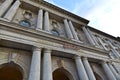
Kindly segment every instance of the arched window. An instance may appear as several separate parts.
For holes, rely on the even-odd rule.
[[[59,36],[59,32],[55,30],[53,30],[51,31],[53,35]]]
[[[19,23],[21,26],[30,27],[31,25],[29,21],[25,20],[21,20]]]
[[[72,74],[71,76],[71,72],[70,74],[66,69],[62,68],[60,68],[56,69],[53,73],[53,80],[74,80]]]

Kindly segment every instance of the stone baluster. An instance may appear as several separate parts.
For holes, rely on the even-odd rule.
[[[38,13],[37,24],[36,30],[42,30],[43,28],[43,10],[41,8]]]
[[[71,21],[69,21],[69,25],[72,33],[75,40],[79,41],[79,39],[74,27]]]
[[[95,76],[89,63],[87,58],[83,58],[83,63],[85,67],[86,71],[88,74],[89,80],[96,80]]]
[[[6,0],[1,4],[0,9],[0,17],[3,16],[3,15],[10,6],[12,4],[13,0]]]
[[[4,18],[10,21],[11,21],[17,11],[17,10],[19,7],[21,3],[20,0],[16,0],[15,2],[8,11],[5,15]]]
[[[81,59],[79,56],[76,56],[75,59],[75,61],[78,73],[80,80],[89,80],[86,72]]]
[[[71,39],[73,39],[73,36],[69,26],[68,21],[67,19],[64,19],[65,30],[68,38]]]
[[[40,73],[41,59],[41,49],[36,47],[33,48],[33,53],[32,57],[30,70],[29,75],[29,79],[27,80],[40,80]]]
[[[105,72],[109,79],[110,80],[116,80],[116,79],[109,67],[107,63],[106,62],[102,62],[102,66]]]
[[[95,46],[95,42],[94,41],[85,27],[82,27],[83,30],[90,43]]]
[[[43,61],[43,80],[53,80],[52,77],[52,69],[51,56],[51,50],[50,49],[46,49],[44,50]]]
[[[50,25],[49,18],[49,14],[46,10],[44,17],[44,30],[48,32],[50,31],[50,26],[49,23]]]

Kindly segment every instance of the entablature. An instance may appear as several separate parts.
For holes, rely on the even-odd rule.
[[[23,27],[14,23],[12,23],[4,21],[0,21],[0,33],[1,39],[3,39],[12,41],[25,44],[30,45],[37,46],[50,47],[57,50],[62,50],[64,53],[64,51],[68,52],[72,52],[71,51],[76,54],[77,53],[82,50],[86,50],[88,51],[97,53],[105,55],[109,53],[105,51],[91,46],[89,45],[85,45],[82,43],[78,43],[80,42],[73,41],[69,39],[55,36],[48,33],[42,31],[38,31],[30,28]]]

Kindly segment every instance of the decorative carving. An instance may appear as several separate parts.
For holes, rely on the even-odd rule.
[[[32,12],[28,11],[24,10],[26,11],[23,11],[23,14],[24,18],[28,20],[32,18]]]
[[[64,48],[66,48],[76,50],[80,50],[80,47],[76,45],[67,43],[63,43]]]
[[[65,67],[64,60],[61,60],[61,59],[57,61],[57,63],[60,68],[63,67],[64,68]]]

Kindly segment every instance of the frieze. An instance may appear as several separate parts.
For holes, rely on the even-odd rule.
[[[80,47],[76,45],[67,43],[63,43],[64,48],[66,49],[67,47],[67,49],[78,50],[76,51],[80,50]]]

